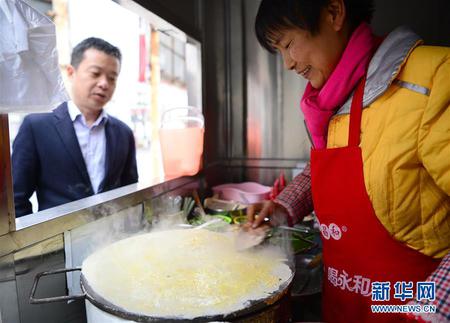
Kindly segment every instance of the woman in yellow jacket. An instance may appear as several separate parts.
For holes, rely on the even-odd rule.
[[[312,1],[262,0],[254,25],[258,39],[268,51],[281,53],[286,68],[294,71],[309,81],[300,105],[312,140],[311,163],[273,202],[267,203],[255,221],[250,213],[248,218],[255,228],[277,208],[285,212],[290,223],[297,222],[314,209],[320,223],[323,244],[324,264],[323,319],[329,322],[393,322],[405,321],[411,318],[396,311],[411,312],[405,307],[384,308],[388,313],[377,313],[382,305],[399,305],[417,301],[437,305],[436,314],[427,316],[433,320],[450,320],[450,304],[448,299],[450,256],[445,257],[450,251],[450,48],[423,46],[419,37],[406,28],[398,28],[382,39],[374,36],[369,25],[373,7],[371,0],[322,0]],[[437,287],[427,278],[434,272],[432,278],[438,281]],[[420,306],[420,311],[429,309]]]

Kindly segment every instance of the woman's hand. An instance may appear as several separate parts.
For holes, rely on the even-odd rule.
[[[268,222],[272,226],[276,226],[285,223],[287,218],[287,212],[281,205],[277,204],[270,200],[262,203],[250,205],[247,209],[247,227],[250,227],[254,229],[264,224],[267,225]]]

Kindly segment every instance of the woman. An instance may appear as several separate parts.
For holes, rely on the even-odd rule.
[[[323,243],[324,277],[323,304],[323,319],[328,322],[397,322],[410,319],[404,314],[373,314],[371,304],[403,304],[416,298],[416,282],[425,281],[438,266],[450,248],[450,89],[448,82],[450,73],[450,49],[446,48],[422,46],[420,38],[406,28],[398,28],[382,39],[373,36],[369,23],[373,12],[372,0],[294,0],[290,1],[262,0],[255,22],[256,34],[261,45],[272,52],[280,52],[286,67],[309,81],[301,101],[301,106],[312,141],[311,164],[272,202],[267,203],[256,220],[249,213],[249,219],[255,229],[277,208],[285,212],[289,222],[297,222],[314,209],[320,223]],[[448,270],[448,260],[441,263],[441,269]],[[441,315],[449,315],[448,310],[437,308]]]

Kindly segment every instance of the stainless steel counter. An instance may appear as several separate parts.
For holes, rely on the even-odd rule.
[[[193,177],[184,177],[161,183],[140,183],[134,184],[26,216],[16,219],[16,230],[0,236],[0,322],[44,322],[48,323],[73,322],[85,322],[84,302],[61,303],[38,305],[30,305],[28,299],[34,277],[39,272],[66,267],[66,257],[65,248],[70,241],[64,241],[70,237],[70,232],[89,232],[100,231],[109,227],[113,227],[118,220],[128,224],[121,227],[120,230],[136,232],[142,226],[149,225],[148,218],[151,203],[155,199],[173,195],[185,195],[193,189],[197,189],[202,186],[201,176]],[[56,279],[42,281],[40,289],[44,294],[37,297],[62,295],[66,293],[67,284],[66,277],[62,275]]]
[[[29,215],[16,219],[16,230],[4,235],[0,236],[0,257],[32,245],[35,243],[65,232],[72,229],[118,212],[128,207],[134,206],[159,195],[169,192],[184,185],[198,181],[198,178],[180,178],[167,182],[150,184],[141,183],[133,184],[76,201]]]

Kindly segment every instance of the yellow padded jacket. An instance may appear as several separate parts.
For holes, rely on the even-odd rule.
[[[450,246],[450,48],[422,46],[419,37],[405,28],[398,28],[388,35],[376,52],[369,66],[364,94],[360,144],[363,156],[365,183],[367,191],[379,220],[395,239],[426,255],[441,258],[449,252]],[[329,122],[327,147],[332,148],[346,146],[348,139],[349,113],[351,102],[351,97]]]

